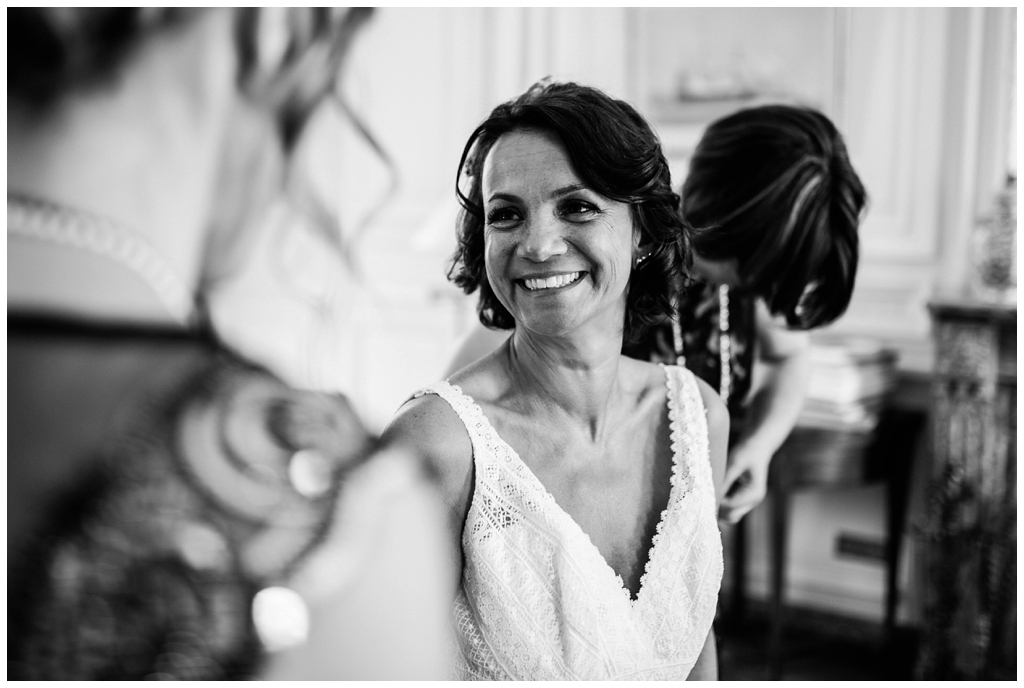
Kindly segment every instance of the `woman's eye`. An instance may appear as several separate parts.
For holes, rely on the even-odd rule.
[[[506,206],[491,210],[487,215],[487,225],[499,228],[504,228],[512,226],[520,220],[518,211],[514,208]]]
[[[579,199],[568,199],[561,204],[561,214],[571,221],[584,221],[589,219],[599,212],[597,207],[592,203]]]

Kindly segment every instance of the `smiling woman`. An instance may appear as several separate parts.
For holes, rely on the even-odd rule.
[[[448,277],[469,293],[480,288],[480,319],[485,326],[511,330],[515,320],[497,298],[484,273],[484,225],[496,211],[494,228],[501,228],[522,210],[484,207],[485,161],[498,140],[507,134],[532,132],[555,140],[576,181],[550,189],[559,191],[563,202],[559,213],[568,221],[583,220],[602,205],[596,201],[625,203],[642,245],[643,266],[630,277],[624,328],[626,341],[634,341],[643,329],[671,311],[673,300],[685,283],[690,253],[690,233],[677,211],[680,198],[671,189],[668,167],[657,138],[643,118],[629,104],[611,99],[598,90],[571,84],[536,85],[517,100],[498,106],[469,138],[459,166],[459,180],[469,186],[465,191],[457,184],[457,193],[464,210],[458,226],[458,248]]]
[[[624,324],[626,287],[640,235],[632,225],[628,204],[607,199],[587,188],[577,176],[566,153],[555,135],[546,132],[524,130],[509,133],[495,143],[483,167],[482,193],[485,200],[485,260],[487,279],[500,303],[520,326],[539,334],[566,334],[575,329],[577,336],[587,337],[591,327],[620,331]]]
[[[724,465],[729,416],[713,390],[682,367],[657,365],[621,356],[622,343],[667,313],[686,279],[689,231],[676,211],[678,196],[671,191],[668,167],[655,134],[631,106],[576,83],[536,86],[515,101],[498,106],[469,138],[460,167],[468,183],[458,230],[460,245],[449,276],[469,293],[480,288],[480,319],[485,325],[514,331],[499,349],[449,378],[420,392],[402,408],[383,439],[413,446],[434,460],[451,517],[451,542],[461,544],[461,576],[452,582],[460,654],[457,677],[513,680],[714,678],[717,674],[712,628],[722,571],[721,542],[716,521],[716,497]]]

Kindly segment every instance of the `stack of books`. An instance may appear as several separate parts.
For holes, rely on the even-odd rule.
[[[811,355],[812,369],[807,398],[797,424],[806,427],[868,433],[874,429],[886,398],[894,385],[896,373],[896,354],[878,343],[869,341],[857,341],[836,345],[813,345]]]

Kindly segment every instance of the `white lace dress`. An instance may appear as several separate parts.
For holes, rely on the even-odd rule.
[[[723,565],[708,447],[708,430],[702,398],[692,373],[682,367],[665,366],[673,464],[669,501],[658,525],[638,596],[635,600],[589,538],[492,427],[477,404],[456,386],[442,381],[416,394],[435,393],[449,403],[464,423],[472,442],[475,466],[474,490],[462,537],[464,568],[454,610],[459,649],[455,670],[457,679],[528,680],[620,679],[686,679],[702,649],[715,614]]]

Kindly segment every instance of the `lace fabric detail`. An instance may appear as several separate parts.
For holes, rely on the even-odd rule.
[[[709,457],[708,432],[703,403],[693,374],[681,367],[664,365],[673,465],[669,500],[658,524],[636,600],[585,533],[558,504],[511,447],[495,431],[478,405],[455,385],[442,381],[416,394],[434,393],[446,401],[463,421],[472,442],[475,469],[474,490],[462,536],[464,563],[462,581],[453,612],[460,652],[453,665],[458,679],[531,680],[618,679],[685,679],[696,662],[714,618],[722,572],[722,550]]]

